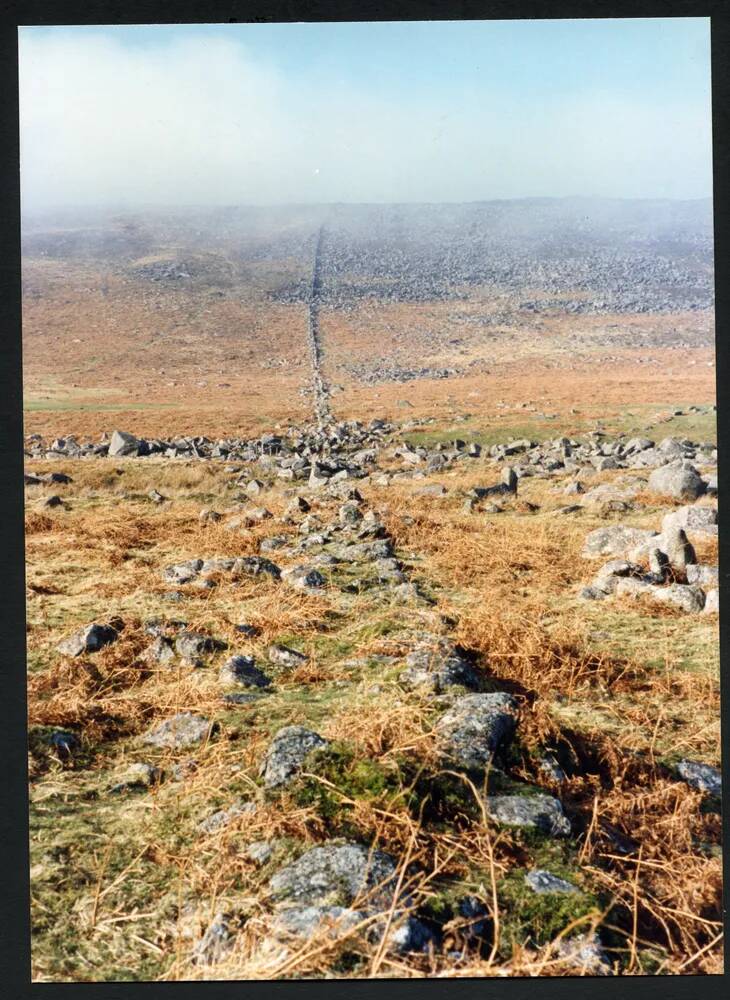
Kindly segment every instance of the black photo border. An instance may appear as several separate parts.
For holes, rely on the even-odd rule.
[[[727,134],[730,115],[730,3],[726,0],[593,0],[518,0],[380,0],[242,0],[231,2],[180,0],[173,4],[158,0],[0,0],[0,435],[0,530],[2,559],[0,615],[0,993],[12,999],[81,997],[85,1000],[123,1000],[127,998],[221,998],[235,996],[257,1000],[307,1000],[321,996],[331,1000],[391,1000],[453,998],[457,1000],[532,1000],[592,997],[599,1000],[617,997],[683,1000],[730,997],[730,960],[723,976],[515,979],[406,979],[263,982],[113,983],[30,983],[30,962],[24,545],[23,530],[23,459],[17,33],[18,25],[274,22],[279,21],[384,21],[411,20],[696,17],[711,17],[712,61],[716,317],[716,360],[720,501],[720,519],[723,524],[724,498],[730,495],[730,407],[727,403],[730,381],[730,151]],[[723,779],[725,803],[730,792],[730,532],[721,528],[719,537]],[[726,851],[724,866],[724,921],[727,935],[730,867]],[[723,817],[724,844],[729,845],[727,807]]]

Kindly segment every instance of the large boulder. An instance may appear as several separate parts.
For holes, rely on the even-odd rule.
[[[677,499],[695,500],[705,492],[706,485],[692,465],[672,464],[655,469],[649,476],[648,485],[649,490],[655,493]]]
[[[665,533],[668,529],[679,527],[692,534],[716,536],[718,532],[718,516],[717,511],[714,507],[694,504],[681,507],[665,515],[662,521],[662,529]]]
[[[135,436],[126,432],[115,430],[109,443],[108,455],[113,457],[132,456],[138,456],[143,450],[143,442]]]
[[[652,530],[618,524],[609,526],[598,528],[588,534],[585,540],[583,550],[581,554],[583,558],[597,558],[602,556],[625,557],[638,548],[657,538],[658,532]]]

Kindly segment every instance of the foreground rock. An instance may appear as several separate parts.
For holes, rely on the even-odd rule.
[[[287,783],[300,771],[307,756],[314,750],[327,745],[327,741],[318,734],[301,726],[288,726],[278,731],[267,750],[260,768],[260,773],[267,788],[276,787]]]
[[[362,898],[372,905],[387,907],[391,905],[396,883],[395,879],[396,865],[394,859],[387,853],[356,843],[322,845],[309,850],[291,865],[277,872],[270,880],[269,887],[275,900],[281,903],[312,905],[349,905]]]
[[[180,749],[199,744],[203,742],[216,731],[216,725],[203,717],[187,712],[182,712],[166,720],[149,731],[142,739],[145,744],[174,749]]]
[[[564,813],[560,801],[552,796],[541,794],[531,794],[529,795],[511,795],[489,796],[485,799],[486,811],[490,818],[499,823],[512,826],[531,828],[554,837],[571,835],[570,823]]]
[[[399,676],[401,683],[410,688],[426,688],[438,694],[454,686],[461,686],[477,692],[483,684],[480,672],[460,655],[452,643],[440,637],[432,636],[421,642],[406,658],[406,668]]]
[[[690,786],[706,792],[721,799],[722,793],[722,776],[719,770],[707,764],[688,760],[681,760],[677,766],[677,771],[681,778]]]
[[[115,641],[118,637],[119,633],[118,629],[109,624],[92,623],[60,642],[57,646],[57,650],[65,655],[76,657],[85,653],[92,653]]]
[[[479,768],[488,764],[497,748],[508,739],[514,731],[516,704],[511,696],[503,692],[470,694],[459,698],[454,705],[439,721],[436,731],[446,738],[448,755],[457,763],[467,768]]]
[[[675,465],[671,464],[656,469],[649,475],[648,486],[652,492],[678,499],[694,500],[705,492],[706,485],[694,467],[688,464]]]

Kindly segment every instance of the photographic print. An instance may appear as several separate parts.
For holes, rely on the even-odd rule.
[[[686,17],[568,20],[21,26],[19,60],[32,981],[39,983],[132,981],[691,976],[722,974],[721,794],[710,20]]]

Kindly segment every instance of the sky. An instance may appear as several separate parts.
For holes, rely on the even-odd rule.
[[[530,197],[706,198],[712,194],[710,31],[708,18],[616,19],[350,23],[21,27],[19,33],[21,184],[23,211],[75,206],[208,205],[355,202],[453,202]]]

